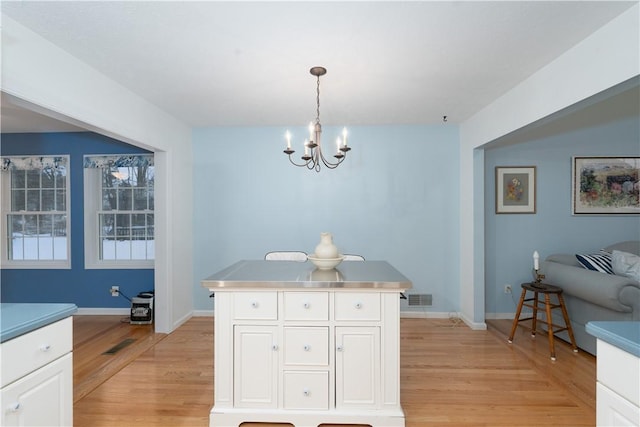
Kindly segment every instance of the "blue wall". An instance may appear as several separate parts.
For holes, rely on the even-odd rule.
[[[85,270],[84,265],[83,165],[83,154],[114,154],[143,153],[147,151],[107,137],[88,132],[73,133],[23,134],[1,134],[0,152],[3,156],[12,155],[70,155],[70,167],[69,171],[71,194],[71,270],[46,269],[36,270],[14,269],[2,269],[1,274],[0,299],[4,302],[63,302],[74,303],[80,307],[103,308],[128,307],[130,303],[123,297],[113,298],[108,291],[112,285],[119,285],[122,292],[129,297],[136,296],[139,292],[154,289],[154,269],[126,269]]]
[[[514,313],[521,283],[531,280],[533,264],[532,254],[536,249],[540,254],[541,260],[554,253],[589,253],[619,241],[640,239],[640,220],[637,215],[571,216],[572,156],[640,156],[640,123],[637,116],[606,123],[593,125],[516,145],[503,148],[487,150],[485,154],[485,179],[487,192],[485,200],[486,313]],[[537,165],[537,214],[495,214],[495,166],[519,166]],[[504,284],[512,284],[514,295],[504,294]]]
[[[270,250],[301,250],[312,254],[322,231],[332,232],[340,252],[364,255],[369,260],[387,260],[414,282],[412,293],[433,293],[433,305],[428,311],[450,312],[459,310],[458,270],[459,266],[459,139],[457,126],[438,125],[434,126],[378,126],[350,128],[350,144],[353,149],[339,168],[318,173],[291,166],[283,153],[285,129],[272,127],[198,129],[193,132],[194,180],[194,303],[196,310],[212,310],[212,302],[199,280],[241,259],[261,259]],[[306,128],[293,129],[292,145],[298,156]],[[332,141],[339,134],[340,128],[324,127],[323,132],[324,141]]]

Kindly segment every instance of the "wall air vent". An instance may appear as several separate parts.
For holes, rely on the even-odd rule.
[[[411,306],[432,306],[432,294],[409,294],[408,297],[408,305]]]

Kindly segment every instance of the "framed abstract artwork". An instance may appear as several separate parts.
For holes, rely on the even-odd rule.
[[[640,157],[613,156],[609,157],[590,157],[574,156],[572,163],[572,215],[593,214],[640,214]]]
[[[536,214],[536,166],[515,166],[509,167],[497,166],[495,170],[496,194],[496,214]]]

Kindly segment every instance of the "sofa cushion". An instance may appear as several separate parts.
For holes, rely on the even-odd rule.
[[[576,257],[582,266],[587,269],[604,273],[610,274],[614,274],[612,266],[612,254],[605,252],[601,252],[597,254],[576,254]]]
[[[612,264],[613,272],[618,275],[629,277],[640,282],[640,256],[626,252],[614,250],[612,253]]]

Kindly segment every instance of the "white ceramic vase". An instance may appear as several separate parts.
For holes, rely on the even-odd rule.
[[[333,238],[331,233],[323,232],[320,235],[320,243],[316,246],[315,251],[315,257],[323,259],[333,259],[338,258],[338,250],[333,242]]]

